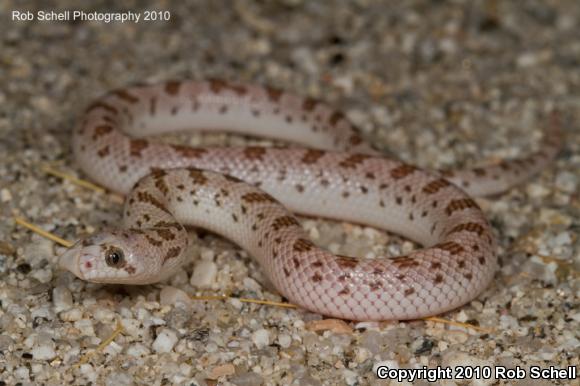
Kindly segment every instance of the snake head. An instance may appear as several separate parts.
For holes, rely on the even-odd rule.
[[[125,283],[129,282],[139,284],[140,268],[139,260],[134,247],[138,241],[139,235],[131,232],[115,231],[108,231],[99,233],[80,240],[59,257],[59,266],[63,269],[70,271],[80,279],[100,283]]]

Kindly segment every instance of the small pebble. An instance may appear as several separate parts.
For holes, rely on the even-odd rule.
[[[200,256],[202,260],[206,260],[213,261],[215,258],[215,252],[213,249],[202,247],[200,252]]]
[[[61,286],[58,286],[53,289],[52,295],[55,312],[59,313],[59,312],[70,309],[73,305],[73,300],[71,292],[65,287]]]
[[[74,327],[80,330],[81,335],[87,336],[92,337],[90,336],[95,336],[95,332],[93,322],[93,320],[89,319],[81,319],[74,322]]]
[[[106,380],[105,385],[108,386],[130,386],[134,384],[134,380],[132,376],[128,373],[124,372],[114,372],[112,373],[106,377]]]
[[[290,347],[291,343],[292,343],[292,339],[289,335],[285,334],[281,334],[279,335],[278,336],[278,343],[282,348],[286,348]]]
[[[12,196],[11,192],[7,189],[6,190],[5,188],[0,190],[0,201],[4,203],[5,203],[12,200]]]
[[[181,363],[179,366],[180,373],[187,377],[191,377],[191,375],[193,371],[194,367],[186,363]]]
[[[191,297],[184,291],[174,287],[167,286],[162,289],[160,293],[160,305],[169,305],[173,306],[179,303],[186,305],[191,305],[192,301]]]
[[[459,367],[474,367],[481,367],[480,368],[493,366],[493,363],[467,354],[462,352],[454,351],[449,351],[443,355],[442,366],[454,368]],[[481,386],[485,386],[493,384],[495,382],[495,378],[493,376],[488,379],[484,378],[475,378],[471,381],[473,385]]]
[[[167,328],[163,328],[159,333],[152,346],[154,351],[160,353],[170,352],[178,341],[178,338],[176,332]]]
[[[42,346],[37,346],[33,348],[32,352],[32,356],[37,360],[51,360],[55,358],[57,354],[56,353],[54,349],[54,345],[40,345]]]
[[[140,343],[135,343],[128,347],[126,353],[131,356],[134,357],[143,357],[150,354],[150,350],[147,347]]]
[[[14,374],[16,378],[21,380],[25,380],[29,379],[30,375],[30,371],[29,371],[28,367],[22,366],[15,369]]]
[[[225,376],[235,374],[235,367],[231,364],[227,363],[229,364],[226,364],[214,367],[208,375],[209,380],[210,379],[214,379],[215,380],[223,376]]]
[[[324,331],[329,330],[335,333],[340,333],[351,334],[353,330],[351,326],[342,320],[336,319],[324,319],[320,320],[316,320],[306,323],[306,329],[312,331]]]
[[[262,376],[254,372],[245,372],[247,373],[237,374],[229,378],[229,382],[230,382],[237,386],[258,386],[263,385],[264,381]]]
[[[255,292],[261,291],[262,287],[257,281],[253,279],[248,277],[243,279],[243,283],[242,284],[244,289]]]
[[[81,364],[79,368],[81,373],[85,378],[88,382],[94,382],[97,378],[97,373],[91,364],[84,363],[86,364]]]
[[[355,362],[360,364],[364,362],[371,357],[371,355],[370,351],[366,349],[361,347],[357,347],[356,349],[355,347]]]
[[[11,349],[12,345],[14,344],[14,340],[10,337],[7,335],[4,334],[0,335],[0,351],[12,350]]]
[[[555,183],[558,188],[564,191],[569,193],[573,193],[577,191],[578,187],[579,176],[578,173],[574,173],[566,171],[564,171],[557,174]]]
[[[350,386],[354,386],[359,384],[359,375],[355,372],[351,370],[346,369],[342,371],[345,383]]]
[[[102,352],[108,356],[109,357],[113,357],[118,355],[123,351],[123,347],[114,341],[109,343],[106,347],[104,347]]]
[[[536,198],[542,198],[546,197],[550,194],[551,190],[544,186],[540,184],[536,183],[530,183],[526,188],[526,190],[531,197]]]
[[[270,335],[269,336],[269,331],[265,329],[259,329],[252,334],[252,340],[258,349],[266,347],[269,343]]]
[[[5,256],[10,256],[14,255],[15,251],[16,251],[14,247],[9,243],[5,241],[0,240],[0,255]]]
[[[539,61],[539,56],[535,53],[532,52],[528,52],[521,55],[517,58],[517,65],[520,67],[528,67],[535,66]]]
[[[69,310],[61,312],[59,315],[60,319],[67,322],[75,322],[80,320],[83,318],[83,314],[81,309],[77,308],[74,308]]]
[[[360,340],[361,347],[369,351],[372,355],[377,354],[381,351],[382,347],[381,348],[382,336],[378,331],[370,330],[364,332],[361,337]]]
[[[205,288],[211,287],[215,282],[217,274],[217,265],[213,261],[209,260],[202,259],[196,263],[195,268],[190,280],[191,285],[196,287]]]
[[[103,323],[110,324],[115,324],[113,323],[116,319],[116,313],[109,309],[105,308],[98,308],[92,314],[94,319]]]
[[[46,268],[34,270],[31,274],[30,276],[37,280],[41,283],[48,283],[52,280],[53,276],[53,271],[52,267],[44,267]]]
[[[557,235],[551,240],[551,244],[555,246],[559,246],[570,245],[572,242],[572,238],[570,232],[562,232]]]
[[[384,360],[382,361],[376,362],[373,366],[373,373],[376,373],[378,368],[381,367],[387,367],[388,369],[392,369],[396,370],[401,368],[398,362],[393,360]]]
[[[144,331],[143,328],[138,320],[130,318],[123,318],[125,319],[121,319],[121,324],[125,332],[131,336],[136,338],[142,335],[143,331]]]

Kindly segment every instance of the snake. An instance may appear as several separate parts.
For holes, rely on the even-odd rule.
[[[269,281],[285,299],[305,309],[325,316],[357,321],[408,320],[440,314],[468,303],[488,287],[498,266],[497,242],[489,222],[473,197],[498,194],[522,182],[548,165],[557,155],[563,141],[557,112],[550,115],[538,150],[526,156],[479,167],[445,171],[428,171],[386,156],[367,141],[346,115],[321,101],[266,86],[215,79],[198,80],[171,80],[155,84],[138,84],[108,92],[87,107],[72,132],[72,148],[76,162],[88,177],[110,190],[125,195],[122,221],[117,228],[106,229],[81,239],[59,256],[58,266],[89,282],[143,285],[161,282],[182,268],[190,243],[186,227],[202,228],[231,240],[255,258]],[[361,224],[396,233],[420,244],[422,248],[397,257],[359,258],[334,254],[313,244],[294,213]],[[233,133],[280,140],[289,145],[273,146],[217,146],[193,147],[154,140],[151,136],[190,131]]]

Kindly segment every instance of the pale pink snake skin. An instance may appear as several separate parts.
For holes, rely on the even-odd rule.
[[[73,136],[73,148],[77,162],[90,177],[110,189],[127,195],[122,229],[101,233],[80,241],[60,257],[60,265],[86,281],[106,283],[145,284],[162,280],[177,270],[187,257],[188,236],[181,223],[211,230],[235,242],[256,258],[275,287],[291,302],[317,313],[352,320],[413,319],[438,314],[465,304],[484,290],[494,276],[497,264],[495,240],[487,220],[470,195],[487,195],[504,191],[542,169],[558,153],[561,138],[556,117],[546,132],[540,150],[524,159],[505,161],[497,165],[449,173],[430,173],[379,155],[361,137],[345,116],[320,102],[265,87],[210,81],[173,81],[158,85],[137,86],[109,93],[88,108]],[[314,245],[293,215],[276,200],[295,212],[365,224],[397,233],[428,247],[396,258],[358,259],[333,254]],[[143,136],[191,129],[234,132],[286,140],[312,148],[291,148],[238,147],[194,148],[151,142]]]

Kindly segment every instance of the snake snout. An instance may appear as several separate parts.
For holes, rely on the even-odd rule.
[[[80,269],[79,260],[81,249],[77,246],[73,246],[66,251],[59,257],[58,264],[60,268],[69,271],[79,278],[83,280],[83,275]]]

